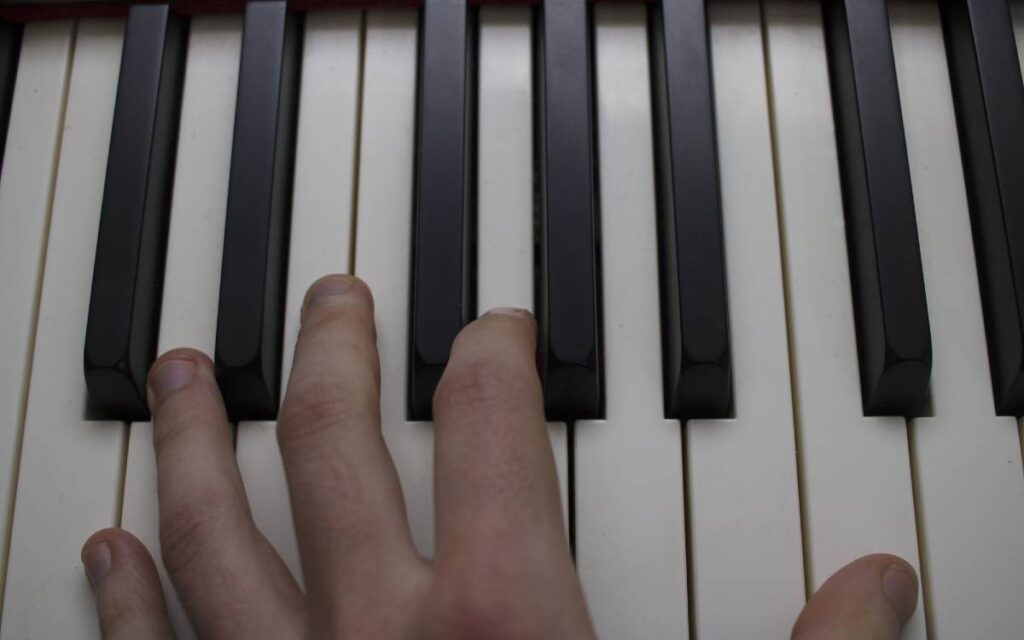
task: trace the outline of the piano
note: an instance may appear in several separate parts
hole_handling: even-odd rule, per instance
[[[574,558],[598,632],[604,638],[784,638],[807,597],[834,571],[863,553],[899,554],[918,568],[924,588],[905,638],[1004,640],[1024,637],[1024,124],[1024,4],[1006,0],[541,0],[531,3],[448,0],[175,1],[168,3],[30,3],[0,6],[0,265],[0,594],[0,639],[96,637],[98,628],[78,549],[94,530],[119,525],[138,535],[159,560],[152,430],[145,404],[144,374],[158,352],[186,345],[211,353],[236,431],[237,455],[256,522],[301,580],[274,420],[291,361],[303,292],[322,273],[354,272],[374,289],[382,369],[382,430],[400,474],[417,548],[433,551],[431,395],[459,327],[494,305],[533,308],[542,336],[538,359]],[[170,611],[180,638],[194,635],[169,587]]]

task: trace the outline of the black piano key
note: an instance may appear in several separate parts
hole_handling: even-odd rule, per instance
[[[550,419],[574,420],[600,417],[603,407],[599,341],[598,268],[596,260],[595,181],[590,60],[590,26],[586,0],[544,0],[537,24],[538,52],[537,74],[538,82],[537,144],[541,207],[541,283],[538,304],[541,338],[541,363],[547,414]]]
[[[409,381],[409,416],[415,420],[430,420],[434,390],[447,362],[451,346],[457,334],[474,313],[470,220],[472,178],[473,88],[468,85],[473,76],[474,49],[471,22],[465,0],[425,0],[422,17],[418,113],[418,139],[416,169],[415,224],[412,270],[412,306]]]
[[[298,19],[287,11],[286,1],[250,1],[245,10],[240,71],[228,192],[215,353],[216,374],[231,420],[271,420],[276,414],[279,394],[282,328],[298,96],[300,31]]]
[[[849,252],[864,410],[867,415],[918,415],[927,408],[932,355],[929,324],[910,176],[887,9],[885,0],[827,0],[824,4],[829,63]]]
[[[984,313],[996,410],[1003,415],[1024,415],[1024,232],[1024,90],[1008,4],[1002,0],[944,0],[940,4],[960,136]]]
[[[22,32],[22,26],[0,22],[0,166],[2,166],[2,155],[5,148],[18,64]]]
[[[729,415],[731,402],[731,373],[729,328],[713,99],[710,69],[705,0],[666,0],[651,7],[650,19],[658,193],[662,318],[666,414],[676,418],[717,418]]]
[[[123,420],[145,420],[148,416],[145,389],[147,371],[155,358],[171,185],[174,165],[184,63],[186,24],[170,13],[168,5],[137,5],[130,9],[125,33],[98,236],[84,354],[85,374],[91,410]]]

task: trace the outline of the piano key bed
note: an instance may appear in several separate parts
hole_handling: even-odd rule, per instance
[[[0,257],[0,514],[0,639],[97,636],[92,599],[77,555],[95,529],[123,525],[159,554],[152,430],[145,403],[145,372],[159,351],[189,345],[211,353],[236,431],[236,451],[256,522],[301,580],[274,420],[290,367],[304,290],[325,272],[355,273],[374,289],[381,361],[382,429],[400,474],[416,545],[428,557],[433,549],[431,397],[456,332],[491,306],[535,309],[542,339],[538,357],[567,524],[581,581],[602,638],[784,638],[807,597],[835,570],[863,553],[898,553],[920,570],[923,596],[905,638],[1018,638],[1024,629],[1024,289],[1024,3],[1002,0],[716,0],[468,2],[464,0],[188,2],[29,4],[0,7]],[[180,638],[194,635],[169,588],[169,608]]]

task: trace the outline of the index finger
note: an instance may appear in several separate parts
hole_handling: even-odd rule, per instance
[[[521,556],[531,561],[520,565],[526,571],[533,561],[561,567],[569,562],[570,554],[564,530],[555,463],[544,417],[541,387],[535,364],[536,324],[528,311],[498,308],[467,326],[454,341],[448,364],[434,397],[435,443],[435,473],[438,558],[458,549],[465,556],[473,553],[500,563]]]
[[[189,349],[177,349],[161,356],[151,369],[148,388],[153,416],[158,491],[161,553],[169,575],[200,637],[253,637],[259,633],[288,638],[300,628],[304,606],[300,590],[281,560],[253,523],[235,458],[231,430],[214,374],[213,364],[205,354]]]

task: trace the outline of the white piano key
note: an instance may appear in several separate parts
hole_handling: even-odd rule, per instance
[[[577,422],[574,427],[576,556],[578,571],[597,630],[602,637],[680,638],[688,635],[682,433],[679,421],[665,420],[661,371],[655,193],[648,57],[645,8],[634,5],[596,5],[594,14],[597,132],[599,146],[606,383],[606,420]]]
[[[734,420],[689,420],[686,425],[693,613],[694,628],[699,637],[786,637],[804,603],[805,591],[784,291],[782,276],[771,135],[759,3],[754,0],[710,5],[708,11],[718,141],[724,239],[734,381]]]
[[[216,318],[224,229],[225,206],[239,68],[242,22],[240,16],[197,16],[191,21],[179,131],[179,139],[163,292],[159,344],[160,353],[179,347],[192,347],[212,356],[215,344]]]
[[[20,467],[0,639],[98,637],[95,605],[79,559],[81,545],[95,531],[118,522],[126,429],[122,422],[86,421],[86,389],[81,365],[91,279],[123,35],[122,21],[83,21],[78,28],[54,198]],[[51,28],[64,31],[65,42],[72,38],[73,25],[62,23]]]
[[[966,193],[940,19],[936,3],[897,1],[890,4],[893,42],[916,207],[933,343],[932,395],[933,415],[911,421],[911,438],[922,560],[925,567],[929,630],[932,638],[1018,638],[1024,626],[1024,481],[1016,421],[995,415]]]
[[[882,551],[895,554],[918,566],[918,550],[906,424],[902,418],[863,417],[841,191],[821,11],[819,5],[795,0],[765,3],[769,88],[773,118],[779,210],[782,231],[801,479],[805,559],[808,593],[817,589],[832,573],[861,555]],[[926,637],[921,604],[905,633],[906,638]]]
[[[282,389],[286,389],[300,324],[300,314],[305,292],[315,280],[328,273],[349,273],[355,170],[355,146],[358,135],[362,12],[350,11],[327,13],[312,13],[306,16],[293,200],[282,363]],[[301,579],[301,570],[284,470],[277,442],[275,422],[240,423],[236,444],[237,457],[256,525],[279,552],[295,576]]]
[[[0,252],[4,265],[4,277],[0,279],[0,299],[4,310],[0,316],[0,440],[0,507],[4,519],[0,535],[0,548],[6,548],[17,481],[19,446],[29,385],[39,296],[51,208],[55,159],[61,138],[72,44],[70,25],[37,23],[26,27],[11,112],[3,173],[0,177]],[[0,594],[7,560],[6,556],[0,556]]]
[[[533,132],[531,11],[529,7],[482,7],[479,14],[478,161],[477,225],[478,229],[477,301],[480,312],[503,306],[534,309],[533,213]],[[568,525],[567,447],[566,424],[548,423],[556,463],[563,506],[563,515]]]
[[[367,282],[374,294],[379,356],[381,360],[381,415],[383,435],[400,477],[414,541],[419,552],[431,557],[434,548],[432,423],[406,421],[406,401],[411,245],[418,16],[414,10],[369,10],[366,15],[357,208],[355,274]]]
[[[491,7],[481,7],[479,18],[478,95],[478,194],[477,201],[478,249],[478,306],[481,311],[500,306],[514,306],[530,309],[534,304],[533,273],[533,93],[531,12],[529,7]]]
[[[212,355],[215,339],[225,207],[241,41],[241,20],[236,17],[197,17],[191,22],[183,92],[173,199],[169,229],[158,345],[160,354],[177,347],[192,347]],[[194,632],[165,572],[160,552],[157,492],[152,423],[135,423],[130,426],[121,526],[138,537],[148,548],[155,561],[162,580],[170,618],[179,640],[194,637]]]

